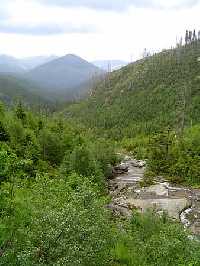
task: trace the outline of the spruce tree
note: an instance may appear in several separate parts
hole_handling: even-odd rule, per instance
[[[5,129],[5,128],[2,122],[0,120],[0,141],[5,141],[3,142],[9,141],[10,137],[6,130]]]
[[[188,30],[186,30],[185,39],[185,43],[188,44],[189,38],[189,34]]]
[[[15,110],[17,118],[21,120],[23,121],[21,122],[24,122],[26,118],[26,114],[22,103],[21,100],[17,105]]]
[[[189,43],[193,42],[192,41],[192,35],[193,35],[192,31],[189,31]]]
[[[197,40],[196,31],[194,28],[192,40],[193,41],[195,42]]]
[[[198,40],[200,40],[200,29],[198,32]]]

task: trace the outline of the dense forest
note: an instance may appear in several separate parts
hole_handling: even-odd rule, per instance
[[[109,200],[107,195],[106,180],[110,175],[111,166],[117,163],[121,159],[116,156],[116,148],[114,142],[93,136],[86,128],[76,125],[68,121],[60,115],[49,117],[26,110],[20,102],[11,110],[7,110],[2,104],[0,113],[1,119],[1,145],[0,149],[1,165],[0,172],[1,178],[0,225],[0,265],[141,265],[200,265],[200,250],[197,242],[190,240],[180,224],[172,222],[167,216],[160,218],[155,214],[150,212],[144,215],[134,213],[131,220],[113,219],[110,212],[105,207]]]
[[[199,184],[199,171],[200,167],[199,156],[199,137],[200,130],[199,126],[200,102],[199,78],[200,68],[200,42],[196,36],[193,40],[192,36],[184,45],[178,43],[176,48],[164,51],[160,53],[148,56],[117,71],[112,72],[103,80],[96,84],[88,99],[70,106],[64,113],[66,117],[71,117],[91,129],[96,134],[116,141],[121,144],[124,148],[140,158],[149,158],[149,172],[154,175],[162,174],[168,177],[173,181],[185,182],[192,184]],[[186,39],[190,35],[187,30]]]
[[[130,219],[114,216],[107,206],[110,201],[107,182],[112,176],[112,167],[119,163],[122,158],[119,153],[128,153],[138,158],[147,159],[146,182],[152,181],[155,176],[162,175],[172,182],[200,187],[199,173],[200,169],[200,127],[199,123],[200,105],[199,83],[200,63],[200,42],[197,38],[175,48],[144,58],[121,69],[108,74],[96,83],[88,98],[67,107],[62,111],[51,113],[28,108],[19,101],[13,106],[7,106],[2,103],[0,107],[0,265],[49,265],[90,266],[94,265],[127,266],[191,266],[200,265],[200,250],[199,241],[192,237],[188,237],[190,233],[179,223],[171,219],[165,213],[160,216],[152,211],[142,214],[134,210]]]

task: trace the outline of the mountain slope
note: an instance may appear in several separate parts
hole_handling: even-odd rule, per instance
[[[17,59],[13,57],[5,55],[0,55],[0,73],[4,73],[19,74],[24,73],[26,69],[25,68],[21,62]]]
[[[34,69],[34,68],[49,62],[54,60],[58,58],[57,56],[37,56],[33,57],[28,57],[20,59],[19,59],[21,63],[26,69],[28,71],[32,69]]]
[[[179,129],[184,125],[188,125],[200,123],[200,41],[195,43],[175,49],[163,51],[163,52],[136,62],[125,67],[118,71],[109,74],[106,79],[102,82],[97,83],[90,97],[85,101],[71,106],[70,111],[72,117],[78,119],[101,134],[104,132],[105,136],[112,137],[119,139],[123,137],[133,137],[139,134],[146,134],[170,127]],[[69,115],[69,108],[66,113]]]
[[[19,99],[23,100],[25,103],[33,105],[47,104],[48,102],[47,100],[40,95],[39,90],[34,84],[29,81],[15,77],[14,76],[1,74],[0,77],[0,100],[8,104],[11,104],[14,100]]]
[[[63,57],[54,60],[50,62],[36,68],[30,71],[27,75],[27,77],[34,81],[41,87],[50,92],[54,92],[57,94],[70,91],[76,91],[75,87],[80,87],[81,83],[85,83],[96,76],[100,75],[102,72],[100,69],[88,62],[77,56],[69,54]]]

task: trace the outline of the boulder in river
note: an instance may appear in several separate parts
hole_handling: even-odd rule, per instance
[[[114,175],[113,173],[114,178],[109,181],[109,186],[110,194],[112,198],[112,202],[110,206],[114,213],[120,215],[130,217],[133,209],[137,209],[142,212],[144,212],[148,209],[154,209],[159,214],[165,212],[173,219],[180,220],[185,227],[190,229],[194,235],[200,235],[200,189],[195,189],[188,187],[174,185],[169,183],[162,177],[157,177],[154,185],[147,187],[141,187],[142,181],[144,177],[145,166],[146,162],[144,161],[139,161],[128,156],[123,159],[123,163],[117,166],[113,169]]]
[[[182,210],[189,207],[191,203],[188,199],[184,198],[176,198],[178,199],[172,198],[174,199],[168,198],[158,198],[156,199],[129,199],[125,202],[129,203],[129,205],[133,206],[143,212],[147,211],[148,209],[152,209],[157,212],[164,211],[172,218],[179,220],[179,215]]]
[[[113,174],[117,174],[115,175],[120,174],[127,173],[129,169],[129,165],[125,163],[121,163],[121,164],[114,167],[113,170]]]

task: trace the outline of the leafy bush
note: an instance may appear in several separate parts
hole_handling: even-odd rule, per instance
[[[80,175],[89,177],[93,179],[93,181],[98,182],[98,184],[101,179],[103,182],[103,174],[101,170],[100,165],[97,160],[96,161],[91,151],[88,147],[84,145],[82,145],[75,147],[75,149],[70,153],[66,154],[63,162],[61,166],[61,171],[62,173],[67,174],[74,172],[78,173]]]
[[[81,128],[71,124],[62,117],[44,117],[26,110],[19,105],[17,110],[4,111],[1,115],[3,129],[8,133],[9,138],[2,137],[0,144],[0,177],[1,181],[0,196],[0,265],[101,265],[110,265],[110,250],[112,243],[110,216],[105,207],[105,200],[99,192],[104,187],[105,175],[109,164],[113,164],[116,160],[113,149],[108,142],[96,140]]]
[[[187,129],[182,137],[178,137],[172,132],[157,134],[154,138],[152,142],[150,147],[149,160],[148,166],[150,171],[154,172],[155,174],[159,174],[167,176],[171,181],[180,183],[185,182],[189,184],[199,184],[200,180],[199,178],[200,166],[200,145],[199,141],[200,127],[198,126],[192,127],[194,128]]]
[[[188,239],[187,233],[183,229],[181,225],[173,222],[165,215],[161,218],[155,214],[147,211],[147,213],[143,214],[134,213],[130,223],[125,227],[126,231],[121,232],[120,240],[117,242],[113,253],[115,257],[116,265],[137,266],[153,266],[157,265],[162,266],[177,266],[200,265],[199,243]]]
[[[138,137],[132,138],[125,138],[123,139],[121,144],[123,148],[125,148],[126,151],[131,152],[134,156],[135,157],[139,159],[146,159],[148,156],[148,151],[149,137],[140,135],[136,136]]]
[[[111,234],[107,213],[103,206],[104,202],[96,198],[95,190],[88,179],[75,175],[64,178],[58,178],[54,180],[44,177],[38,177],[36,182],[28,185],[26,183],[14,186],[13,197],[10,201],[6,195],[10,187],[6,183],[1,189],[3,195],[1,199],[8,207],[10,204],[14,207],[12,212],[3,213],[0,218],[0,234],[1,258],[0,265],[68,265],[72,266],[81,265],[108,265],[110,258],[109,250],[112,243],[110,234]]]
[[[111,144],[111,143],[102,139],[92,142],[85,139],[85,141],[78,145],[74,147],[73,151],[68,150],[65,154],[65,156],[60,168],[61,172],[65,174],[69,174],[75,172],[80,175],[89,177],[93,182],[98,184],[102,189],[105,187],[105,183],[106,177],[109,177],[111,173],[111,165],[117,164],[118,159],[115,153],[115,150]]]

